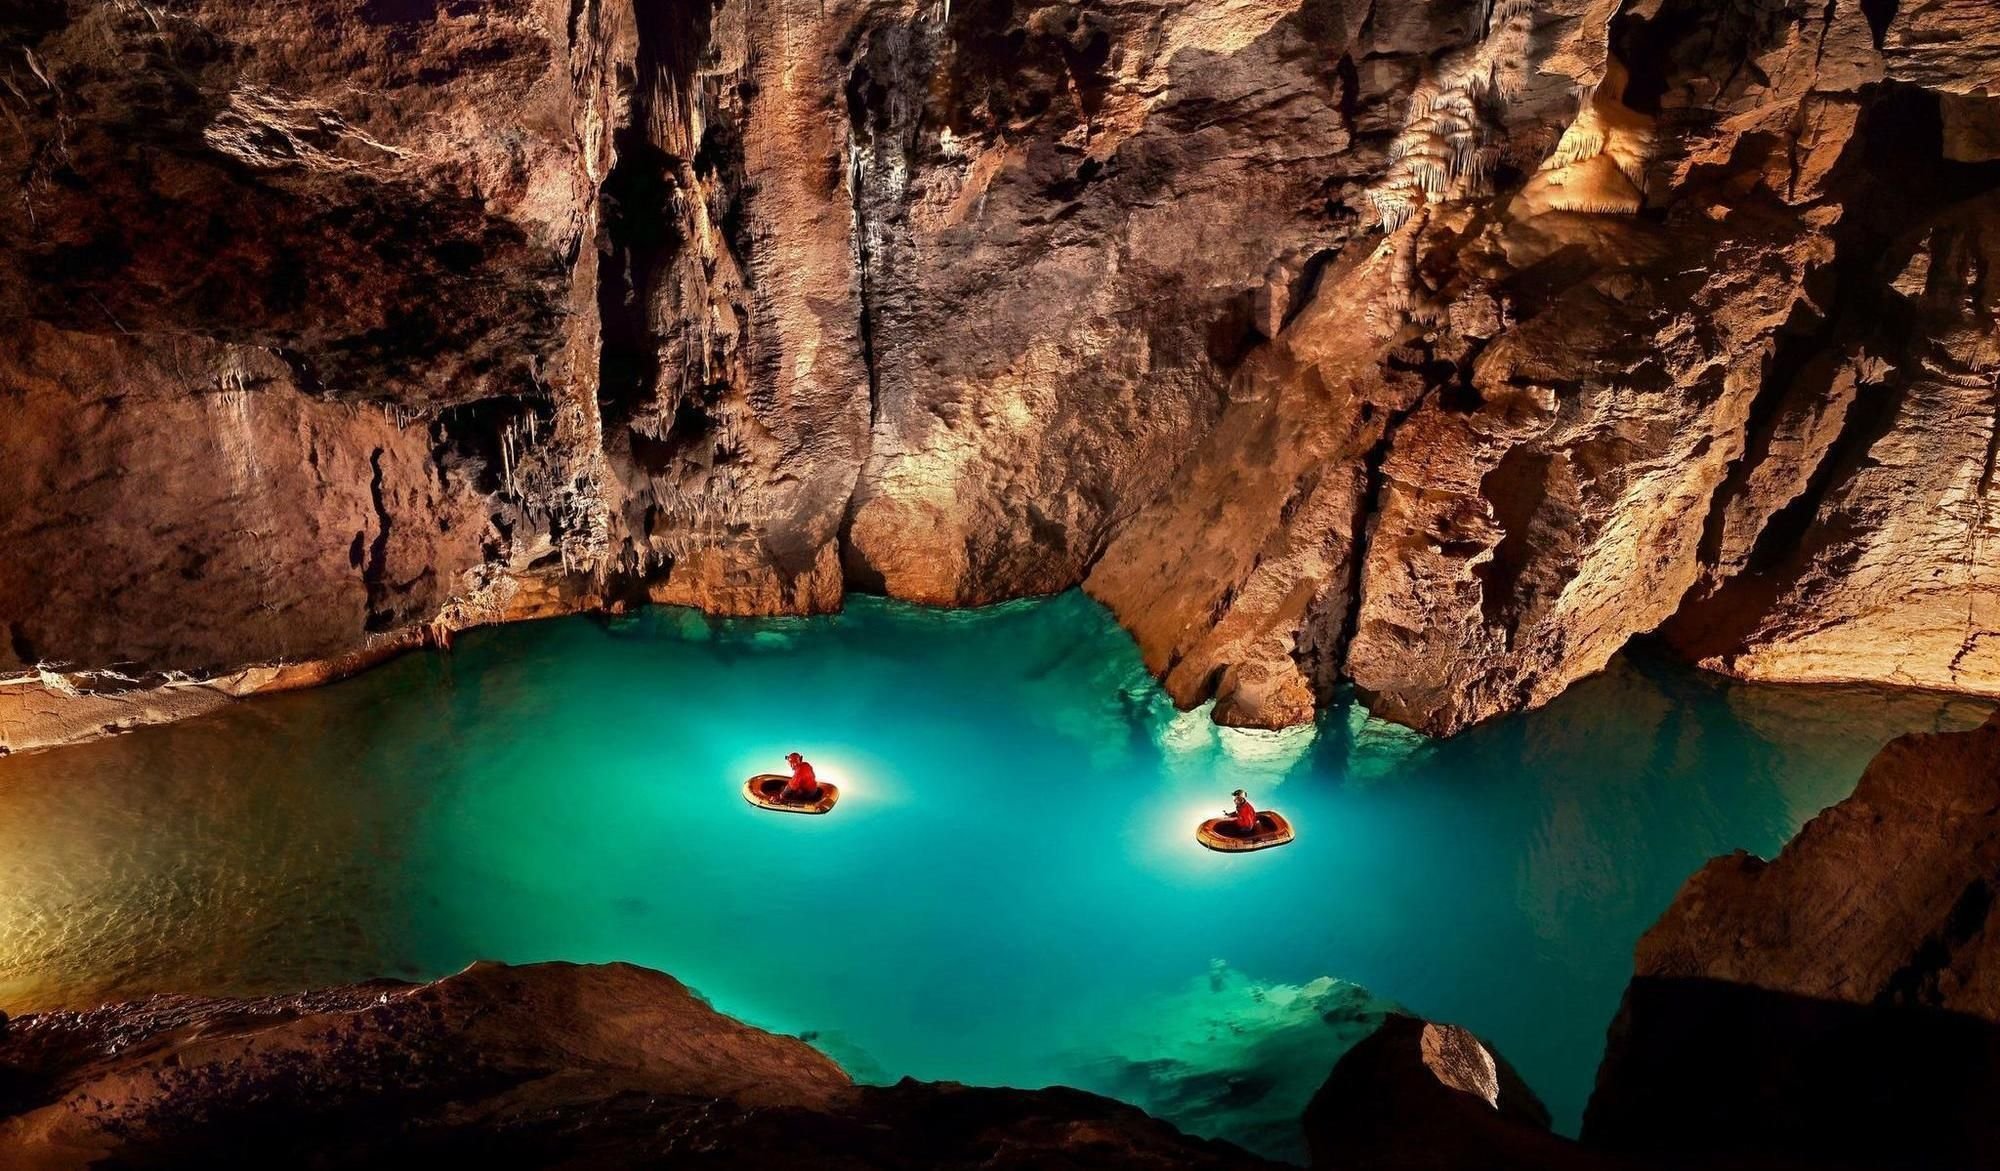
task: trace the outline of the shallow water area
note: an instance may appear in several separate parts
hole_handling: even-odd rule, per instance
[[[1104,610],[1073,594],[970,612],[941,612],[863,598],[831,618],[723,622],[664,608],[609,622],[580,617],[467,633],[449,655],[412,655],[350,681],[69,750],[0,760],[0,1010],[15,1012],[165,991],[260,992],[378,976],[434,978],[476,959],[628,960],[671,972],[744,1020],[810,1038],[863,1079],[930,1078],[1017,1085],[1072,1084],[1126,1098],[1200,1132],[1292,1156],[1297,1113],[1338,1055],[1390,1005],[1468,1026],[1494,1043],[1573,1131],[1640,935],[1705,858],[1737,848],[1770,855],[1811,815],[1849,792],[1870,755],[1896,733],[1973,725],[1987,705],[1918,694],[1743,686],[1647,659],[1619,663],[1544,709],[1432,743],[1347,707],[1290,733],[1236,732],[1171,708]],[[1193,830],[1239,787],[1291,819],[1298,840],[1282,848],[1231,857],[1199,848]],[[842,787],[838,808],[823,818],[764,813],[742,799],[744,777],[781,768],[794,748]]]

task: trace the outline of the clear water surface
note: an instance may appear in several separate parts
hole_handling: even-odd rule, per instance
[[[413,655],[345,683],[68,750],[0,760],[0,1011],[75,1006],[159,991],[260,992],[376,976],[432,978],[477,959],[629,960],[675,973],[727,1013],[814,1041],[860,1076],[1094,1088],[1278,1155],[1298,1153],[1294,1119],[1335,1058],[1391,1005],[1469,1026],[1495,1043],[1573,1130],[1640,935],[1703,859],[1739,847],[1767,855],[1852,785],[1879,744],[1902,731],[1971,725],[1983,704],[1865,690],[1748,687],[1659,663],[1623,661],[1546,708],[1434,744],[1348,708],[1293,733],[1228,732],[1165,701],[1116,624],[1088,599],[1076,595],[950,614],[860,598],[837,618],[723,622],[664,608],[609,622],[579,617],[465,634],[450,655]],[[797,747],[844,789],[839,808],[824,819],[762,813],[742,801],[738,784]],[[1229,857],[1198,848],[1191,831],[1239,786],[1292,819],[1300,838],[1286,849]]]

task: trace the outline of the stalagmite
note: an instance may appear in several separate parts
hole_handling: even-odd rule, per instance
[[[1643,206],[1647,171],[1656,147],[1653,120],[1624,106],[1622,99],[1629,75],[1622,63],[1612,58],[1602,83],[1581,90],[1578,113],[1557,145],[1513,203],[1514,215],[1528,216],[1547,211],[1569,211],[1596,214],[1632,214]]]

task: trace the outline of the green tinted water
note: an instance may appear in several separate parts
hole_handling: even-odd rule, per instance
[[[71,750],[0,761],[0,1011],[84,1004],[156,991],[257,992],[375,976],[436,977],[478,958],[628,960],[673,972],[730,1014],[814,1040],[860,1076],[1093,1088],[1281,1155],[1296,1150],[1293,1120],[1334,1059],[1390,1004],[1471,1027],[1497,1044],[1570,1128],[1579,1117],[1638,936],[1703,859],[1737,847],[1769,855],[1814,812],[1846,794],[1875,748],[1899,731],[1970,725],[1984,707],[1930,697],[1738,686],[1662,664],[1620,665],[1543,710],[1433,744],[1347,708],[1291,734],[1227,732],[1164,701],[1125,636],[1093,602],[1074,595],[962,614],[857,599],[839,618],[725,623],[664,609],[609,624],[578,618],[466,634],[451,655],[410,656],[352,681]],[[1228,857],[1197,848],[1191,831],[1238,787],[1293,819],[1300,840],[1279,851]],[[737,787],[795,747],[844,790],[834,815],[813,819],[754,811]]]

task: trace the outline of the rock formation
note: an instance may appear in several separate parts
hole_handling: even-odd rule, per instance
[[[1739,1160],[1748,1165],[1988,1167],[2000,1156],[2000,1121],[1990,1107],[2000,1088],[2000,925],[1993,892],[2000,887],[2000,715],[1974,731],[1903,736],[1877,755],[1852,796],[1811,821],[1773,862],[1742,855],[1715,859],[1694,876],[1637,948],[1636,965],[1585,1121],[1585,1143],[1632,1154]]]
[[[1879,1168],[1992,1166],[2000,1156],[2000,1124],[1990,1107],[2000,1088],[2000,808],[2000,713],[1972,731],[1904,735],[1875,756],[1852,796],[1821,813],[1771,862],[1741,853],[1713,860],[1693,876],[1636,949],[1635,974],[1614,1024],[1579,1143],[1549,1134],[1546,1113],[1498,1056],[1462,1028],[1395,1016],[1341,1059],[1307,1111],[1305,1125],[1315,1168],[1596,1168]]]
[[[800,1040],[763,1033],[716,1013],[669,976],[625,965],[544,964],[518,968],[482,964],[428,986],[374,984],[252,1001],[168,997],[85,1012],[31,1015],[0,1025],[0,1163],[20,1171],[53,1171],[110,1163],[123,1167],[282,1166],[690,1167],[760,1169],[851,1167],[1173,1169],[1239,1171],[1272,1166],[1226,1144],[1192,1139],[1132,1108],[1071,1090],[1011,1091],[905,1081],[889,1087],[856,1087],[833,1063]]]
[[[1310,1104],[1303,1120],[1315,1167],[1345,1171],[1451,1171],[1457,1169],[1544,1171],[1617,1167],[1617,1161],[1592,1155],[1550,1132],[1548,1111],[1506,1063],[1466,1029],[1397,1015],[1343,1056]]]
[[[64,0],[0,12],[0,155],[14,181],[0,200],[0,624],[0,745],[27,748],[321,677],[468,624],[653,599],[745,615],[828,611],[851,588],[958,606],[1082,585],[1119,615],[1176,700],[1241,725],[1296,724],[1348,682],[1381,714],[1439,734],[1549,698],[1648,631],[1703,665],[1750,678],[1883,681],[2000,694],[1992,493],[2000,362],[1992,268],[2000,243],[2000,28],[1984,1],[1202,0],[1107,5],[1096,0],[499,0]]]

